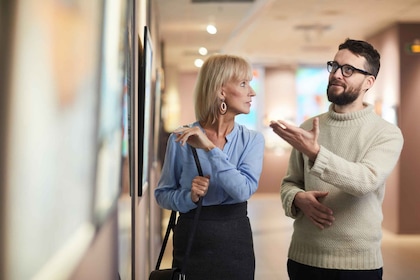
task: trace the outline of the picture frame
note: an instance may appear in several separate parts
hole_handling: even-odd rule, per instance
[[[135,38],[136,38],[135,18],[134,14],[135,0],[128,0],[126,40],[127,43],[126,56],[125,74],[127,82],[127,95],[128,99],[127,116],[127,137],[129,165],[128,169],[129,191],[130,198],[134,195],[134,191],[136,183],[135,180],[136,179],[135,175],[137,163],[136,152],[136,143],[137,139],[136,134],[136,130],[137,121],[136,123],[137,109],[137,102],[138,95],[136,91],[136,79],[138,68],[135,62],[135,50],[141,47],[141,42],[137,47]]]
[[[156,76],[154,86],[154,93],[153,116],[153,134],[152,132],[153,138],[153,161],[158,163],[159,159],[158,157],[159,149],[159,140],[161,135],[162,125],[162,117],[161,119],[162,112],[162,108],[161,110],[162,105],[161,98],[162,100],[163,78],[163,70],[160,68],[156,70]]]
[[[138,196],[142,196],[145,191],[148,187],[149,179],[150,159],[152,147],[152,143],[151,134],[153,121],[152,120],[152,110],[151,106],[152,102],[152,92],[153,46],[150,33],[148,26],[144,26],[144,41],[143,39],[144,46],[140,64],[139,60],[140,75],[139,80],[139,96],[138,100],[139,116],[139,127],[137,135],[138,139],[138,157],[139,161],[138,172],[139,181],[138,188]]]
[[[98,143],[97,154],[96,185],[94,199],[94,223],[99,227],[105,221],[112,209],[116,207],[118,197],[122,190],[122,169],[123,157],[128,156],[128,150],[124,151],[124,120],[125,100],[127,92],[125,72],[126,60],[125,54],[127,46],[126,35],[127,7],[124,1],[114,3],[106,2],[104,8],[102,38],[101,46],[100,77],[97,142]]]

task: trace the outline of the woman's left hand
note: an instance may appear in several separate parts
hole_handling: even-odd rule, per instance
[[[191,187],[191,198],[194,203],[197,203],[200,197],[204,197],[207,193],[210,181],[210,176],[208,175],[206,176],[197,176],[193,179]]]

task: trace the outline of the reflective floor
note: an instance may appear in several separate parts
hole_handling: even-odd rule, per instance
[[[254,234],[254,240],[256,259],[256,280],[288,280],[286,268],[287,252],[292,231],[292,219],[285,217],[280,201],[279,195],[275,194],[255,194],[249,202],[248,211]],[[384,275],[383,280],[420,280],[420,235],[395,235],[384,230],[383,246],[384,268]],[[164,260],[161,267],[169,267],[171,260],[171,250],[170,241],[167,248]]]
[[[288,279],[286,269],[287,252],[292,230],[292,219],[285,217],[280,201],[279,195],[262,195],[258,194],[253,196],[249,203],[249,216],[253,225],[255,250],[257,264],[256,269],[256,279],[273,280],[284,280]],[[384,262],[384,275],[383,280],[420,280],[420,235],[396,235],[384,230],[384,234],[382,247]]]

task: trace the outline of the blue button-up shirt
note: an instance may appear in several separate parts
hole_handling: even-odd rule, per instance
[[[264,136],[259,132],[247,129],[245,126],[235,123],[233,130],[226,137],[227,141],[223,149],[215,148],[207,152],[201,149],[197,149],[198,155],[204,175],[210,175],[210,183],[208,191],[206,195],[203,199],[203,206],[240,203],[248,200],[257,189],[260,176],[262,169],[264,150]],[[155,192],[155,196],[158,204],[164,208],[179,211],[183,213],[187,212],[197,207],[191,198],[191,183],[194,177],[199,175],[197,169],[191,149],[189,145],[182,145],[175,141],[177,135],[171,134],[168,140],[166,152],[159,182]],[[194,122],[192,126],[200,126],[198,122]]]

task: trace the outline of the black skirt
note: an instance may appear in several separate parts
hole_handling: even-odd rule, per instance
[[[190,255],[186,268],[186,275],[188,280],[201,280],[205,279],[228,280],[241,280],[254,279],[255,269],[255,259],[252,234],[249,218],[247,216],[247,202],[231,205],[209,206],[203,206],[201,210],[196,233],[194,239]],[[173,240],[173,267],[181,267],[183,260],[190,232],[193,225],[195,210],[183,214],[181,213],[174,231]]]

